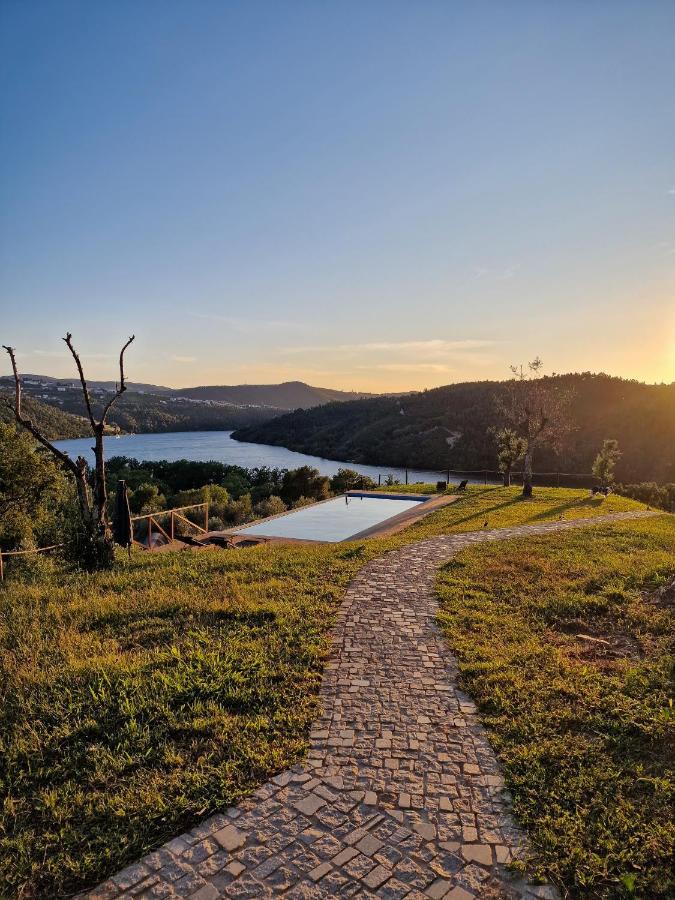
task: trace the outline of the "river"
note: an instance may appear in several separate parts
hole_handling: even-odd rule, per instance
[[[250,468],[263,466],[291,469],[306,465],[314,467],[323,475],[334,475],[340,467],[348,467],[377,481],[379,476],[384,481],[389,474],[405,483],[405,469],[337,461],[295,452],[282,447],[232,440],[232,431],[205,431],[198,432],[158,433],[125,435],[107,438],[105,444],[107,458],[114,456],[128,456],[141,461],[152,460],[178,460],[207,461],[214,460],[227,464]],[[92,438],[55,441],[58,447],[74,458],[81,455],[93,464]],[[436,482],[442,475],[434,471],[410,469],[407,474],[409,482]]]

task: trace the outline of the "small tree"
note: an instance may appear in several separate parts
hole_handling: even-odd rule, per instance
[[[506,427],[511,429],[526,442],[523,466],[523,497],[532,497],[533,459],[537,448],[547,443],[558,450],[562,440],[570,429],[569,415],[572,396],[572,391],[541,376],[543,364],[539,357],[528,364],[527,371],[521,366],[510,366],[514,377],[508,382],[505,394],[498,399],[498,407]]]
[[[520,437],[513,429],[505,428],[496,432],[495,437],[497,444],[497,454],[499,471],[503,474],[503,485],[507,487],[511,485],[511,474],[514,464],[523,457],[527,449],[527,441],[524,437]]]
[[[112,567],[114,559],[114,544],[107,516],[107,491],[105,473],[104,438],[107,417],[114,404],[126,390],[124,370],[124,353],[134,339],[133,334],[122,347],[119,357],[120,380],[114,393],[103,408],[99,419],[95,419],[81,361],[72,343],[72,335],[68,333],[64,340],[75,362],[79,376],[86,410],[94,440],[95,467],[93,473],[93,490],[90,485],[88,464],[82,456],[74,461],[46,438],[27,416],[23,415],[21,383],[16,361],[15,348],[3,345],[10,357],[15,385],[15,397],[13,406],[8,400],[3,401],[12,411],[16,420],[73,475],[76,485],[83,532],[81,544],[78,549],[79,560],[84,567],[90,570]]]
[[[596,457],[592,467],[592,472],[599,484],[604,489],[608,488],[614,483],[614,470],[616,463],[622,455],[618,445],[618,441],[614,439],[605,439],[602,448]]]

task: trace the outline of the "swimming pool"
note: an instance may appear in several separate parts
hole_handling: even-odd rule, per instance
[[[355,537],[403,513],[419,509],[429,498],[410,498],[399,495],[372,495],[355,493],[298,509],[257,523],[237,529],[237,533],[245,535],[315,541],[338,542]]]

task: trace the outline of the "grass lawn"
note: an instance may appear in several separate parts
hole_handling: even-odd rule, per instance
[[[391,538],[344,545],[262,547],[250,550],[162,554],[134,553],[129,562],[122,553],[113,572],[87,576],[46,569],[33,577],[6,581],[0,589],[0,897],[58,897],[91,885],[215,811],[231,805],[266,778],[296,761],[304,751],[328,644],[328,630],[349,578],[367,559],[402,544],[437,534],[491,527],[640,508],[640,504],[618,497],[590,501],[586,491],[536,489],[534,501],[521,502],[518,489],[486,488],[472,488],[462,499]]]
[[[471,548],[453,559],[442,571],[439,582],[442,627],[459,660],[463,685],[478,703],[492,743],[500,757],[519,819],[530,832],[536,873],[555,882],[572,896],[664,898],[675,892],[670,865],[675,832],[672,817],[673,784],[672,701],[673,599],[648,595],[675,571],[675,519],[666,517]]]

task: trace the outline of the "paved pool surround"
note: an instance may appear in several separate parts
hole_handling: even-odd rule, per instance
[[[362,539],[394,533],[456,499],[454,495],[438,495],[357,491],[349,491],[345,495],[262,519],[251,524],[222,532],[233,537],[279,542],[332,543]]]

